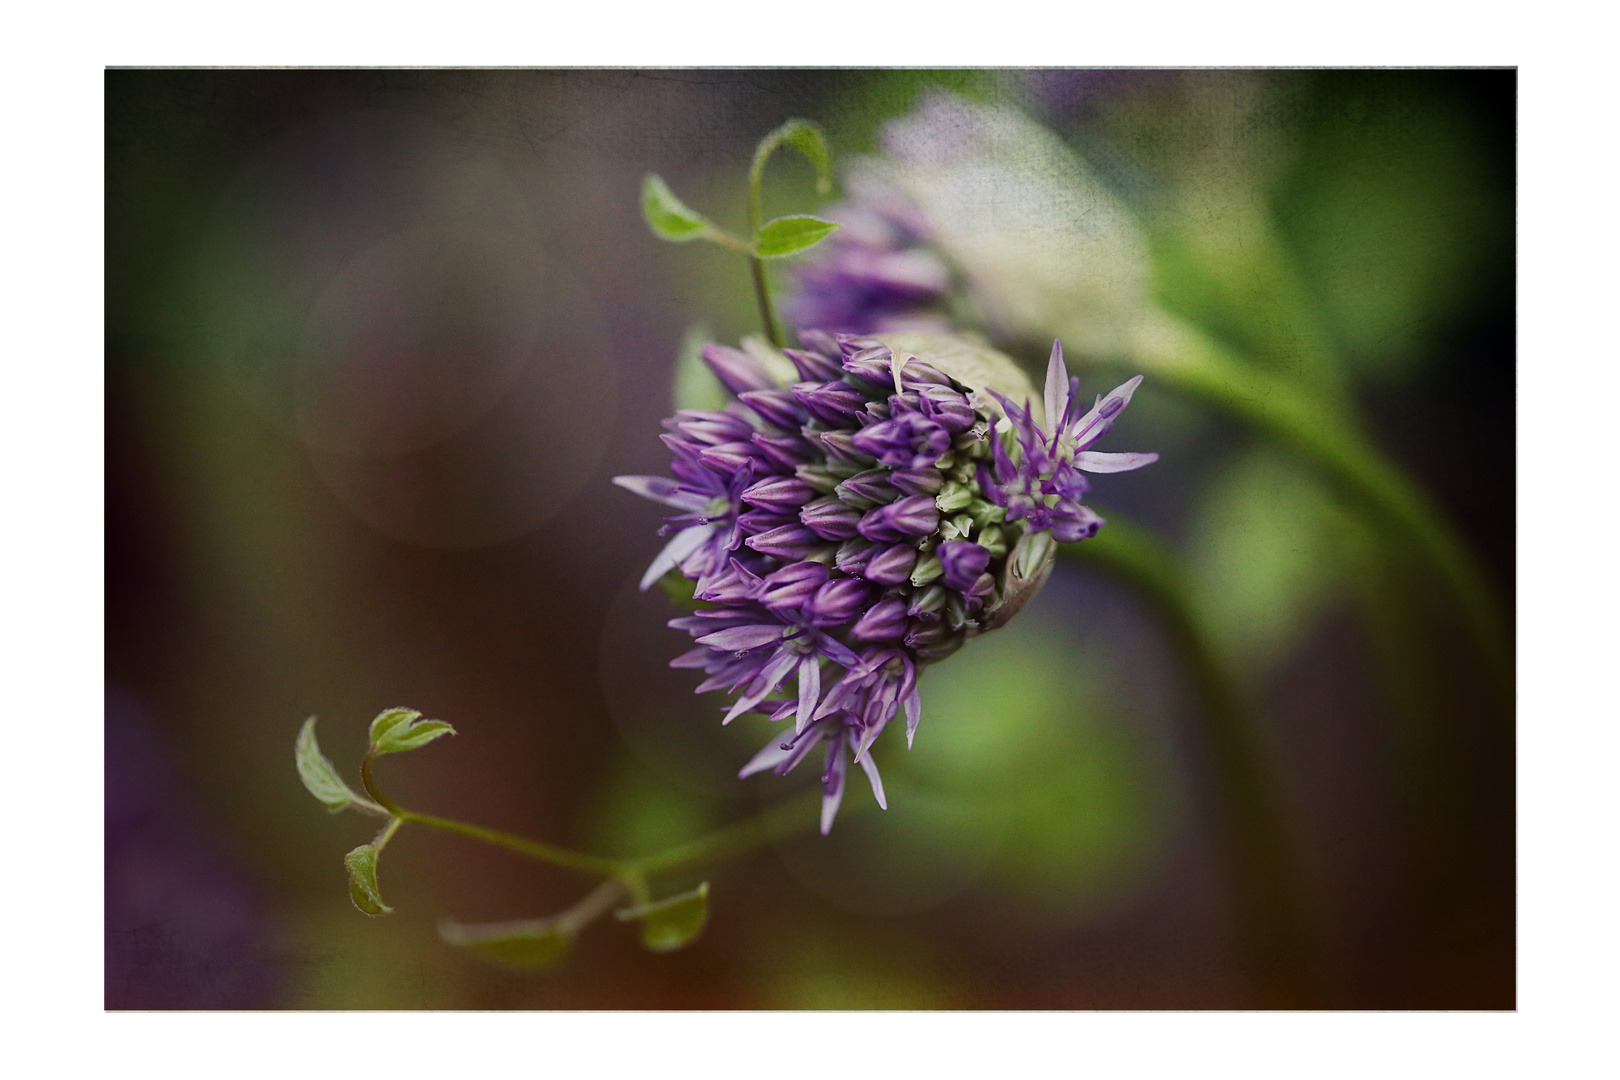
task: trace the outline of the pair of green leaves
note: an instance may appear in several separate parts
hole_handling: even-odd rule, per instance
[[[330,761],[320,749],[315,733],[316,717],[310,717],[303,724],[295,742],[295,761],[300,778],[309,793],[334,813],[353,808],[379,816],[388,816],[387,811],[374,802],[358,794],[343,781]],[[421,713],[411,709],[396,708],[385,710],[371,723],[369,755],[373,756],[414,750],[444,735],[454,733],[454,728],[447,723],[435,720],[419,721]]]
[[[488,961],[511,969],[538,970],[557,966],[567,958],[580,929],[605,909],[598,897],[623,894],[597,891],[570,910],[549,918],[467,926],[452,920],[443,920],[438,928],[443,941],[465,949]],[[697,938],[706,923],[709,886],[706,881],[693,890],[653,902],[619,910],[614,915],[619,921],[640,921],[642,944],[652,951],[665,952],[682,948]]]
[[[642,210],[649,225],[659,237],[675,243],[706,238],[762,259],[787,257],[814,245],[840,227],[836,223],[806,214],[786,215],[761,224],[747,242],[732,236],[682,202],[657,174],[647,174],[642,185]],[[831,190],[831,158],[826,142],[819,128],[806,120],[790,120],[765,138],[756,151],[751,178],[751,197],[757,207],[758,189],[765,162],[778,146],[787,145],[797,149],[816,168],[818,192],[825,194]]]
[[[391,820],[375,842],[352,849],[345,857],[351,895],[356,907],[368,915],[381,916],[393,911],[381,898],[377,878],[378,860],[382,846],[402,822],[381,805],[355,792],[340,776],[319,747],[315,732],[316,718],[311,716],[302,726],[295,744],[295,759],[300,779],[309,792],[333,814],[349,808]],[[395,707],[381,712],[370,725],[368,759],[379,755],[411,751],[454,731],[452,726],[439,720],[420,720],[420,711]]]

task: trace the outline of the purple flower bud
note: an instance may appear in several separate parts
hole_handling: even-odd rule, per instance
[[[904,422],[896,418],[867,425],[853,436],[853,441],[857,448],[881,461],[889,456],[899,454],[908,458],[913,437]]]
[[[918,413],[906,413],[892,419],[872,424],[857,433],[853,441],[857,448],[875,457],[884,464],[903,469],[928,467],[950,448],[950,436],[944,428]]]
[[[860,640],[872,642],[885,641],[897,641],[904,635],[907,628],[906,603],[901,598],[891,597],[878,601],[857,622],[852,631],[854,637]]]
[[[913,622],[907,627],[906,636],[907,648],[920,650],[933,648],[959,635],[959,631],[953,630],[942,622]]]
[[[747,440],[751,435],[754,428],[740,418],[723,412],[684,410],[663,424],[670,430],[681,433],[704,445],[714,445],[730,441]]]
[[[816,500],[803,508],[800,513],[800,521],[825,539],[842,541],[855,537],[861,516],[861,510],[846,505],[835,497],[828,496]]]
[[[836,492],[839,498],[852,505],[864,509],[894,501],[899,495],[899,491],[887,482],[888,470],[873,469],[861,472],[837,485]]]
[[[782,513],[764,510],[752,510],[738,516],[737,521],[744,532],[750,535],[763,533],[783,526],[796,524],[799,520],[796,513]]]
[[[969,592],[989,564],[990,556],[988,550],[978,544],[965,541],[949,541],[939,545],[937,550],[944,568],[944,580],[947,586],[965,593]]]
[[[927,496],[911,496],[869,511],[858,524],[860,535],[875,541],[896,542],[908,536],[926,536],[938,526],[939,512],[932,498]]]
[[[872,557],[865,567],[864,576],[869,580],[884,585],[897,585],[909,579],[918,557],[917,549],[911,544],[902,543],[891,546]]]
[[[804,380],[814,382],[825,382],[840,379],[843,370],[838,362],[828,357],[838,355],[838,349],[828,337],[827,344],[831,347],[824,353],[819,350],[810,351],[789,349],[784,349],[783,353],[794,365]],[[806,340],[801,332],[801,341]]]
[[[1052,512],[1052,537],[1063,544],[1091,538],[1105,522],[1103,518],[1087,507],[1065,500],[1059,502]]]
[[[765,454],[751,442],[737,441],[704,448],[699,455],[704,463],[722,475],[729,477],[744,468],[752,469],[757,473],[766,472],[769,468]]]
[[[947,591],[943,585],[933,584],[915,594],[906,614],[917,621],[919,627],[923,624],[937,622],[947,599]]]
[[[866,609],[871,593],[870,586],[856,578],[842,578],[826,582],[804,606],[803,610],[812,625],[819,627],[837,626],[849,622]]]
[[[739,395],[739,399],[745,403],[767,422],[787,431],[797,431],[806,419],[805,412],[791,393],[780,389],[750,391]]]
[[[773,476],[757,482],[741,492],[741,499],[758,508],[780,514],[796,514],[801,507],[816,495],[811,486],[797,477],[783,476]]]
[[[872,559],[884,549],[883,545],[864,539],[851,539],[841,544],[835,556],[835,564],[840,571],[853,576],[864,576],[865,569]]]
[[[801,464],[810,462],[818,456],[807,440],[799,435],[781,435],[756,432],[751,437],[751,441],[774,466],[790,470]]]
[[[702,357],[723,385],[734,394],[741,394],[748,391],[771,389],[776,385],[763,366],[744,352],[724,345],[712,343],[702,348]]]
[[[837,358],[841,356],[841,351],[833,335],[825,330],[812,328],[799,331],[798,337],[803,349],[819,354],[824,358],[829,357]]]
[[[949,387],[953,384],[951,378],[932,366],[916,359],[911,359],[902,367],[902,385],[911,390],[928,384]]]
[[[843,364],[844,370],[854,375],[869,385],[879,389],[894,390],[893,354],[887,346],[872,340],[872,345],[846,354]]]
[[[829,572],[826,566],[813,562],[796,562],[764,577],[758,600],[768,608],[793,610],[802,607],[828,579]]]
[[[801,524],[783,526],[746,539],[746,545],[763,554],[785,559],[802,559],[820,547],[824,541],[815,533]]]
[[[841,426],[850,422],[860,415],[866,402],[865,397],[852,387],[840,380],[818,384],[806,382],[796,384],[792,389],[792,394],[815,418],[833,426]]]
[[[887,479],[897,490],[907,495],[936,495],[942,490],[944,478],[938,470],[931,468],[895,470],[888,475]]]
[[[938,423],[953,436],[969,429],[977,420],[977,414],[965,396],[945,386],[928,385],[919,391],[919,410],[921,415]]]
[[[853,442],[853,432],[845,430],[838,430],[819,433],[819,440],[828,453],[840,460],[854,464],[868,465],[872,463],[872,457],[857,449]]]

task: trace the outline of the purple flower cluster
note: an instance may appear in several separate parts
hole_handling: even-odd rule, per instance
[[[849,199],[827,208],[822,214],[842,226],[795,268],[796,287],[786,312],[793,323],[861,334],[900,330],[944,330],[950,325],[943,312],[952,282],[947,264],[930,244],[931,235],[925,216],[900,191],[871,177],[855,174],[848,179]]]
[[[1044,429],[1033,420],[1028,402],[1021,408],[995,392],[1016,435],[1021,455],[1016,463],[999,439],[994,441],[994,476],[981,464],[980,484],[1005,511],[1007,522],[1027,521],[1031,533],[1049,529],[1058,542],[1074,542],[1092,537],[1105,521],[1080,501],[1090,488],[1081,472],[1112,473],[1135,470],[1158,460],[1157,453],[1104,453],[1089,448],[1108,431],[1142,381],[1140,374],[1098,399],[1089,411],[1080,416],[1079,378],[1068,376],[1060,342],[1055,341],[1048,366],[1043,403],[1047,420]]]
[[[738,694],[723,722],[752,711],[793,725],[744,767],[741,776],[769,769],[784,775],[825,741],[822,832],[831,829],[850,759],[861,765],[880,805],[887,805],[869,747],[903,708],[909,747],[922,714],[917,682],[921,669],[952,654],[967,638],[1001,624],[1040,581],[1014,570],[1026,539],[1049,529],[1059,541],[1089,535],[1101,521],[1078,503],[1086,485],[1076,470],[1117,471],[1149,463],[1156,455],[1106,455],[1088,450],[1128,401],[1139,379],[1117,390],[1084,417],[1071,420],[1073,389],[1056,348],[1046,396],[1049,415],[1061,418],[1049,434],[1002,395],[970,388],[949,373],[944,352],[931,364],[870,337],[804,331],[800,349],[781,350],[800,380],[783,386],[771,375],[776,356],[709,344],[702,356],[733,397],[721,411],[682,410],[665,422],[674,478],[622,475],[614,483],[677,510],[663,529],[672,536],[640,582],[643,590],[674,568],[694,582],[694,598],[704,606],[669,623],[694,637],[694,647],[671,663],[706,674],[697,691],[723,690]]]

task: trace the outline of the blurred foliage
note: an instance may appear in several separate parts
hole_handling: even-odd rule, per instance
[[[1285,658],[1334,598],[1342,577],[1341,532],[1346,525],[1334,499],[1323,489],[1316,477],[1291,457],[1266,447],[1238,452],[1213,476],[1193,509],[1192,534],[1188,555],[1195,597],[1206,617],[1220,630],[1214,637],[1227,660],[1252,674],[1262,673]]]

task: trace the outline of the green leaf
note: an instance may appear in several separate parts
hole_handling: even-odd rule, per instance
[[[379,755],[414,750],[446,734],[455,734],[455,729],[447,723],[436,720],[416,721],[421,714],[413,709],[388,709],[374,720],[371,728],[372,752]]]
[[[644,946],[653,951],[663,952],[677,950],[692,942],[701,932],[706,922],[709,885],[704,881],[696,889],[661,900],[616,912],[615,917],[621,921],[636,919],[641,922],[641,935]]]
[[[383,711],[372,721],[369,731],[370,743],[375,746],[393,729],[403,726],[407,726],[422,715],[419,711],[406,708],[392,708]]]
[[[295,746],[295,756],[299,776],[307,790],[331,812],[336,813],[360,801],[358,797],[339,776],[332,764],[320,750],[315,733],[316,718],[312,716],[305,721],[298,735]]]
[[[402,752],[416,749],[446,734],[455,734],[455,729],[449,724],[441,721],[429,720],[390,731],[376,747],[376,753],[381,754]]]
[[[368,844],[353,849],[344,857],[349,876],[351,896],[355,904],[363,913],[373,916],[386,915],[394,910],[382,901],[378,887],[377,874],[379,851],[375,846]]]
[[[647,223],[657,235],[668,241],[679,242],[702,238],[710,234],[713,229],[710,223],[679,200],[657,174],[650,173],[644,178],[642,192],[642,210]]]
[[[536,970],[554,967],[567,958],[573,947],[574,930],[559,917],[544,919],[473,925],[465,925],[449,919],[441,920],[438,929],[442,940],[451,945],[467,949],[485,960],[513,969]]]
[[[789,145],[799,151],[813,166],[817,175],[817,192],[823,195],[830,193],[832,186],[831,154],[824,135],[818,125],[804,119],[790,119],[763,139],[756,153],[757,166],[763,169],[763,160],[780,145]]]
[[[774,219],[762,225],[755,239],[755,254],[762,258],[779,258],[799,252],[812,246],[837,229],[840,225],[811,215],[789,215]]]

